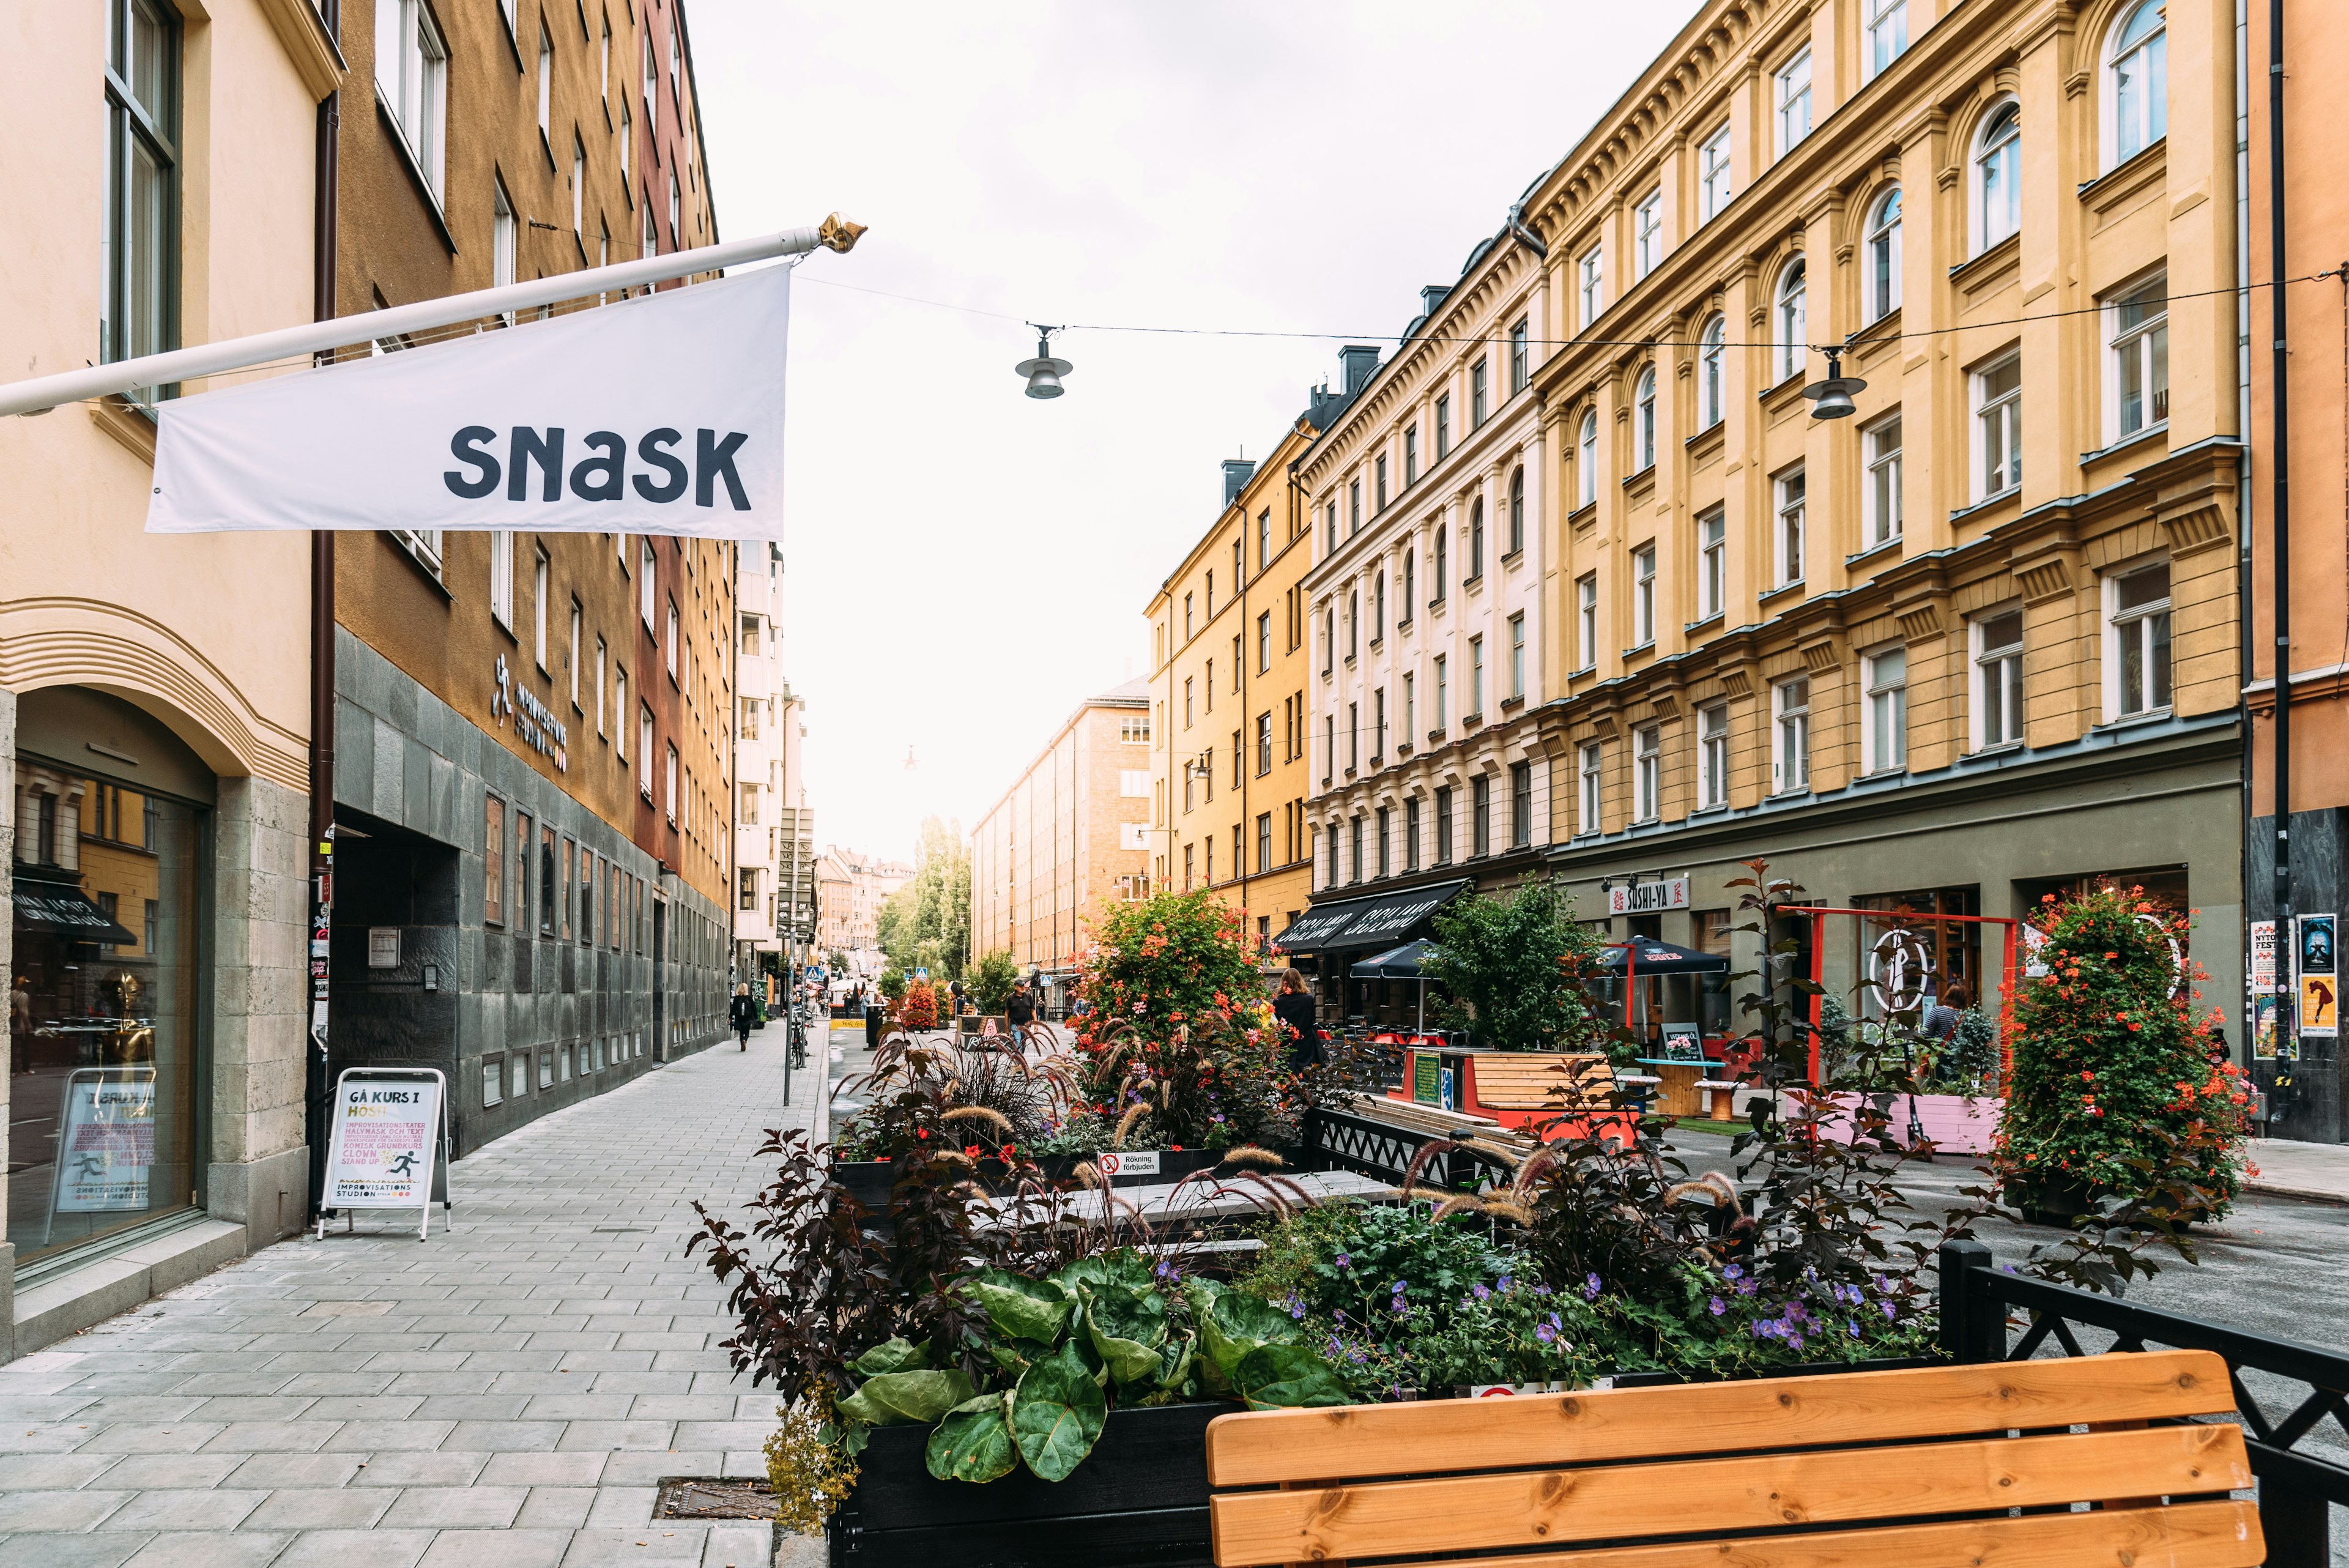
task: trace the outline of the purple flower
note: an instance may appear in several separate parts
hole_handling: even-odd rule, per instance
[[[1342,1310],[1333,1310],[1333,1321],[1340,1324],[1345,1323],[1345,1314]]]
[[[1727,1266],[1723,1272],[1725,1278],[1733,1282],[1742,1278],[1744,1272],[1739,1264],[1732,1263]]]
[[[1889,1300],[1878,1303],[1888,1322],[1895,1320],[1897,1314],[1896,1304]]]
[[[1535,1332],[1537,1339],[1545,1345],[1554,1342],[1557,1336],[1557,1331],[1547,1324],[1537,1324]]]
[[[1537,1295],[1547,1297],[1552,1293],[1550,1288],[1545,1283],[1539,1283],[1535,1287]]]
[[[1590,1272],[1587,1274],[1583,1293],[1587,1300],[1595,1301],[1602,1291],[1602,1282],[1597,1272]]]
[[[1512,1277],[1506,1273],[1498,1277],[1495,1287],[1505,1293],[1510,1291],[1513,1285]]]
[[[1552,1312],[1547,1321],[1549,1325],[1554,1329],[1562,1329],[1562,1320],[1559,1314]]]
[[[1406,1292],[1406,1282],[1399,1278],[1392,1283],[1392,1292],[1399,1297]]]
[[[1859,1337],[1860,1332],[1855,1320],[1847,1319],[1847,1328],[1849,1336],[1856,1339]]]
[[[1480,1283],[1472,1286],[1472,1293],[1476,1301],[1483,1302],[1488,1299],[1492,1293],[1486,1286]]]
[[[1723,1314],[1725,1311],[1725,1306],[1721,1297],[1714,1295],[1709,1299],[1709,1310],[1712,1315],[1718,1317]]]
[[[1337,1268],[1343,1270],[1350,1267],[1350,1259],[1349,1253],[1340,1252],[1334,1257],[1334,1263]]]

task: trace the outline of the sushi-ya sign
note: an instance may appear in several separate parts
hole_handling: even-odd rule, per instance
[[[1637,914],[1690,908],[1692,897],[1692,878],[1684,876],[1670,879],[1613,887],[1608,890],[1609,915]]]

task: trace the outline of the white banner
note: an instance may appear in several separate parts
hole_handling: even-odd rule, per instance
[[[656,533],[749,540],[781,537],[782,441],[790,267],[781,265],[443,342],[161,402],[149,533],[328,529]],[[365,336],[365,316],[351,317],[354,337]]]

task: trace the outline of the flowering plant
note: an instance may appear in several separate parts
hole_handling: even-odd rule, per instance
[[[2075,1181],[2092,1198],[2139,1203],[2174,1218],[2218,1217],[2230,1207],[2243,1179],[2246,1092],[2240,1066],[2214,1058],[2210,1031],[2216,1012],[2196,1015],[2190,982],[2199,976],[2180,956],[2190,921],[2186,914],[2159,907],[2140,889],[2106,887],[2064,902],[2048,895],[2031,924],[2043,940],[2035,956],[2045,975],[2024,981],[2013,1006],[2015,1047],[2008,1098],[1992,1158],[2001,1178],[2032,1189]]]
[[[915,981],[909,983],[898,1006],[897,1020],[900,1028],[909,1031],[924,1031],[938,1027],[939,1012],[936,992],[926,981]]]

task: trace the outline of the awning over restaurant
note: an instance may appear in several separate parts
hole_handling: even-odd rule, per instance
[[[18,929],[96,943],[137,946],[140,940],[110,918],[82,891],[78,879],[69,872],[60,874],[20,864],[13,869],[12,890],[15,918]]]
[[[1628,971],[1636,976],[1701,973],[1725,973],[1731,966],[1727,955],[1704,953],[1651,938],[1640,937],[1624,945],[1608,944],[1595,966],[1595,971],[1608,979],[1619,979]]]
[[[1470,886],[1464,878],[1384,894],[1328,902],[1309,909],[1273,940],[1274,947],[1288,954],[1306,954],[1351,949],[1392,947],[1403,940],[1413,929]]]

